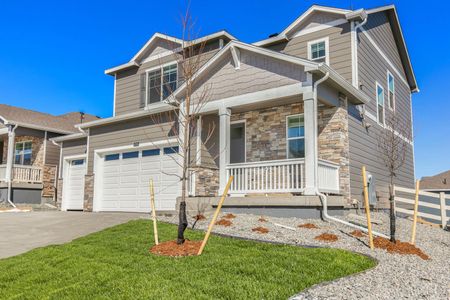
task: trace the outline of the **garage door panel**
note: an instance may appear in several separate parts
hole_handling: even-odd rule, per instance
[[[157,210],[174,210],[176,199],[180,190],[180,182],[179,177],[167,174],[180,174],[180,169],[174,159],[163,153],[162,148],[160,154],[156,155],[142,156],[142,151],[139,151],[139,156],[131,158],[124,158],[123,154],[118,153],[113,161],[104,161],[102,173],[103,177],[101,197],[101,210],[109,211],[150,212],[150,196],[149,187],[151,178],[154,183],[155,198],[156,202],[155,205]]]
[[[64,192],[63,207],[67,210],[82,210],[84,206],[84,193],[85,171],[85,163],[84,159],[78,159],[70,161],[65,165],[65,173],[67,177],[64,181],[64,189],[66,189]]]

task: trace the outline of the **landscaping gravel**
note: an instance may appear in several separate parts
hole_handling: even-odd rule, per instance
[[[415,255],[408,255],[392,254],[380,249],[370,250],[367,237],[357,238],[349,234],[355,229],[335,222],[326,222],[316,219],[282,218],[263,216],[268,222],[259,222],[261,215],[237,214],[234,219],[229,219],[233,224],[228,227],[218,225],[214,226],[214,232],[246,238],[308,246],[317,246],[339,248],[354,251],[374,257],[380,262],[375,268],[360,274],[313,286],[290,299],[450,299],[450,233],[439,228],[421,224],[417,226],[416,246],[423,250],[431,259],[424,260]],[[397,218],[397,239],[408,242],[411,238],[412,220]],[[372,219],[382,220],[382,224],[373,224],[373,230],[385,233],[389,233],[389,219],[386,213],[372,213]],[[323,242],[314,238],[324,233],[329,233],[337,236],[338,240],[334,242]],[[195,227],[206,231],[210,218],[198,221]],[[176,216],[161,216],[158,220],[174,223],[178,221]],[[299,224],[311,223],[316,225],[319,229],[298,228]],[[344,219],[361,224],[362,220],[350,214]],[[264,234],[251,230],[257,227],[266,227],[270,231]],[[190,228],[194,221],[192,217]]]

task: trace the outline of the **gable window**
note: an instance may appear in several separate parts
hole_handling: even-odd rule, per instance
[[[286,138],[287,142],[287,158],[304,158],[305,153],[304,130],[304,117],[302,113],[298,115],[287,116],[287,130],[286,134],[287,134]]]
[[[377,119],[379,124],[383,124],[383,126],[385,121],[384,100],[384,90],[377,82],[376,86],[376,90],[377,106]]]
[[[167,98],[168,96],[176,90],[177,86],[177,63],[172,64],[160,67],[147,71],[147,84],[146,103],[151,104],[160,102]]]
[[[390,109],[394,110],[395,106],[395,80],[391,73],[388,71],[387,75],[388,93],[388,104]]]
[[[17,142],[15,145],[15,162],[13,163],[20,165],[31,165],[32,155],[32,144],[31,140],[26,142]]]
[[[323,39],[308,42],[308,59],[309,59],[315,62],[324,62],[329,65],[328,37]]]

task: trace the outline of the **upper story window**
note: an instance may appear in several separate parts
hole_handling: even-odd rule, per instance
[[[13,163],[20,165],[31,165],[32,161],[32,143],[31,141],[28,141],[24,142],[17,142],[15,145],[15,162]]]
[[[304,117],[302,113],[298,115],[287,116],[287,134],[286,138],[287,142],[287,158],[304,158],[305,154],[304,129]]]
[[[153,69],[147,71],[146,90],[146,103],[149,104],[156,103],[160,102],[168,97],[172,93],[176,90],[177,86],[177,63],[164,66]]]
[[[329,39],[327,38],[329,37],[317,40],[308,42],[307,46],[308,48],[308,59],[309,59],[316,62],[324,62],[329,65]]]
[[[377,82],[376,84],[376,88],[377,108],[377,117],[378,123],[384,125],[385,119],[384,100],[384,90]]]
[[[395,80],[392,74],[388,71],[387,76],[388,94],[388,104],[390,109],[394,110],[395,108]]]

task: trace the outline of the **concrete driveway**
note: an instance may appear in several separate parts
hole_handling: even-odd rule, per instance
[[[96,213],[70,212],[51,211],[47,212],[7,213],[0,213],[0,259],[20,254],[35,248],[49,245],[66,243],[79,237],[116,225],[127,222],[134,219],[138,219],[147,216],[145,214],[129,213]]]

